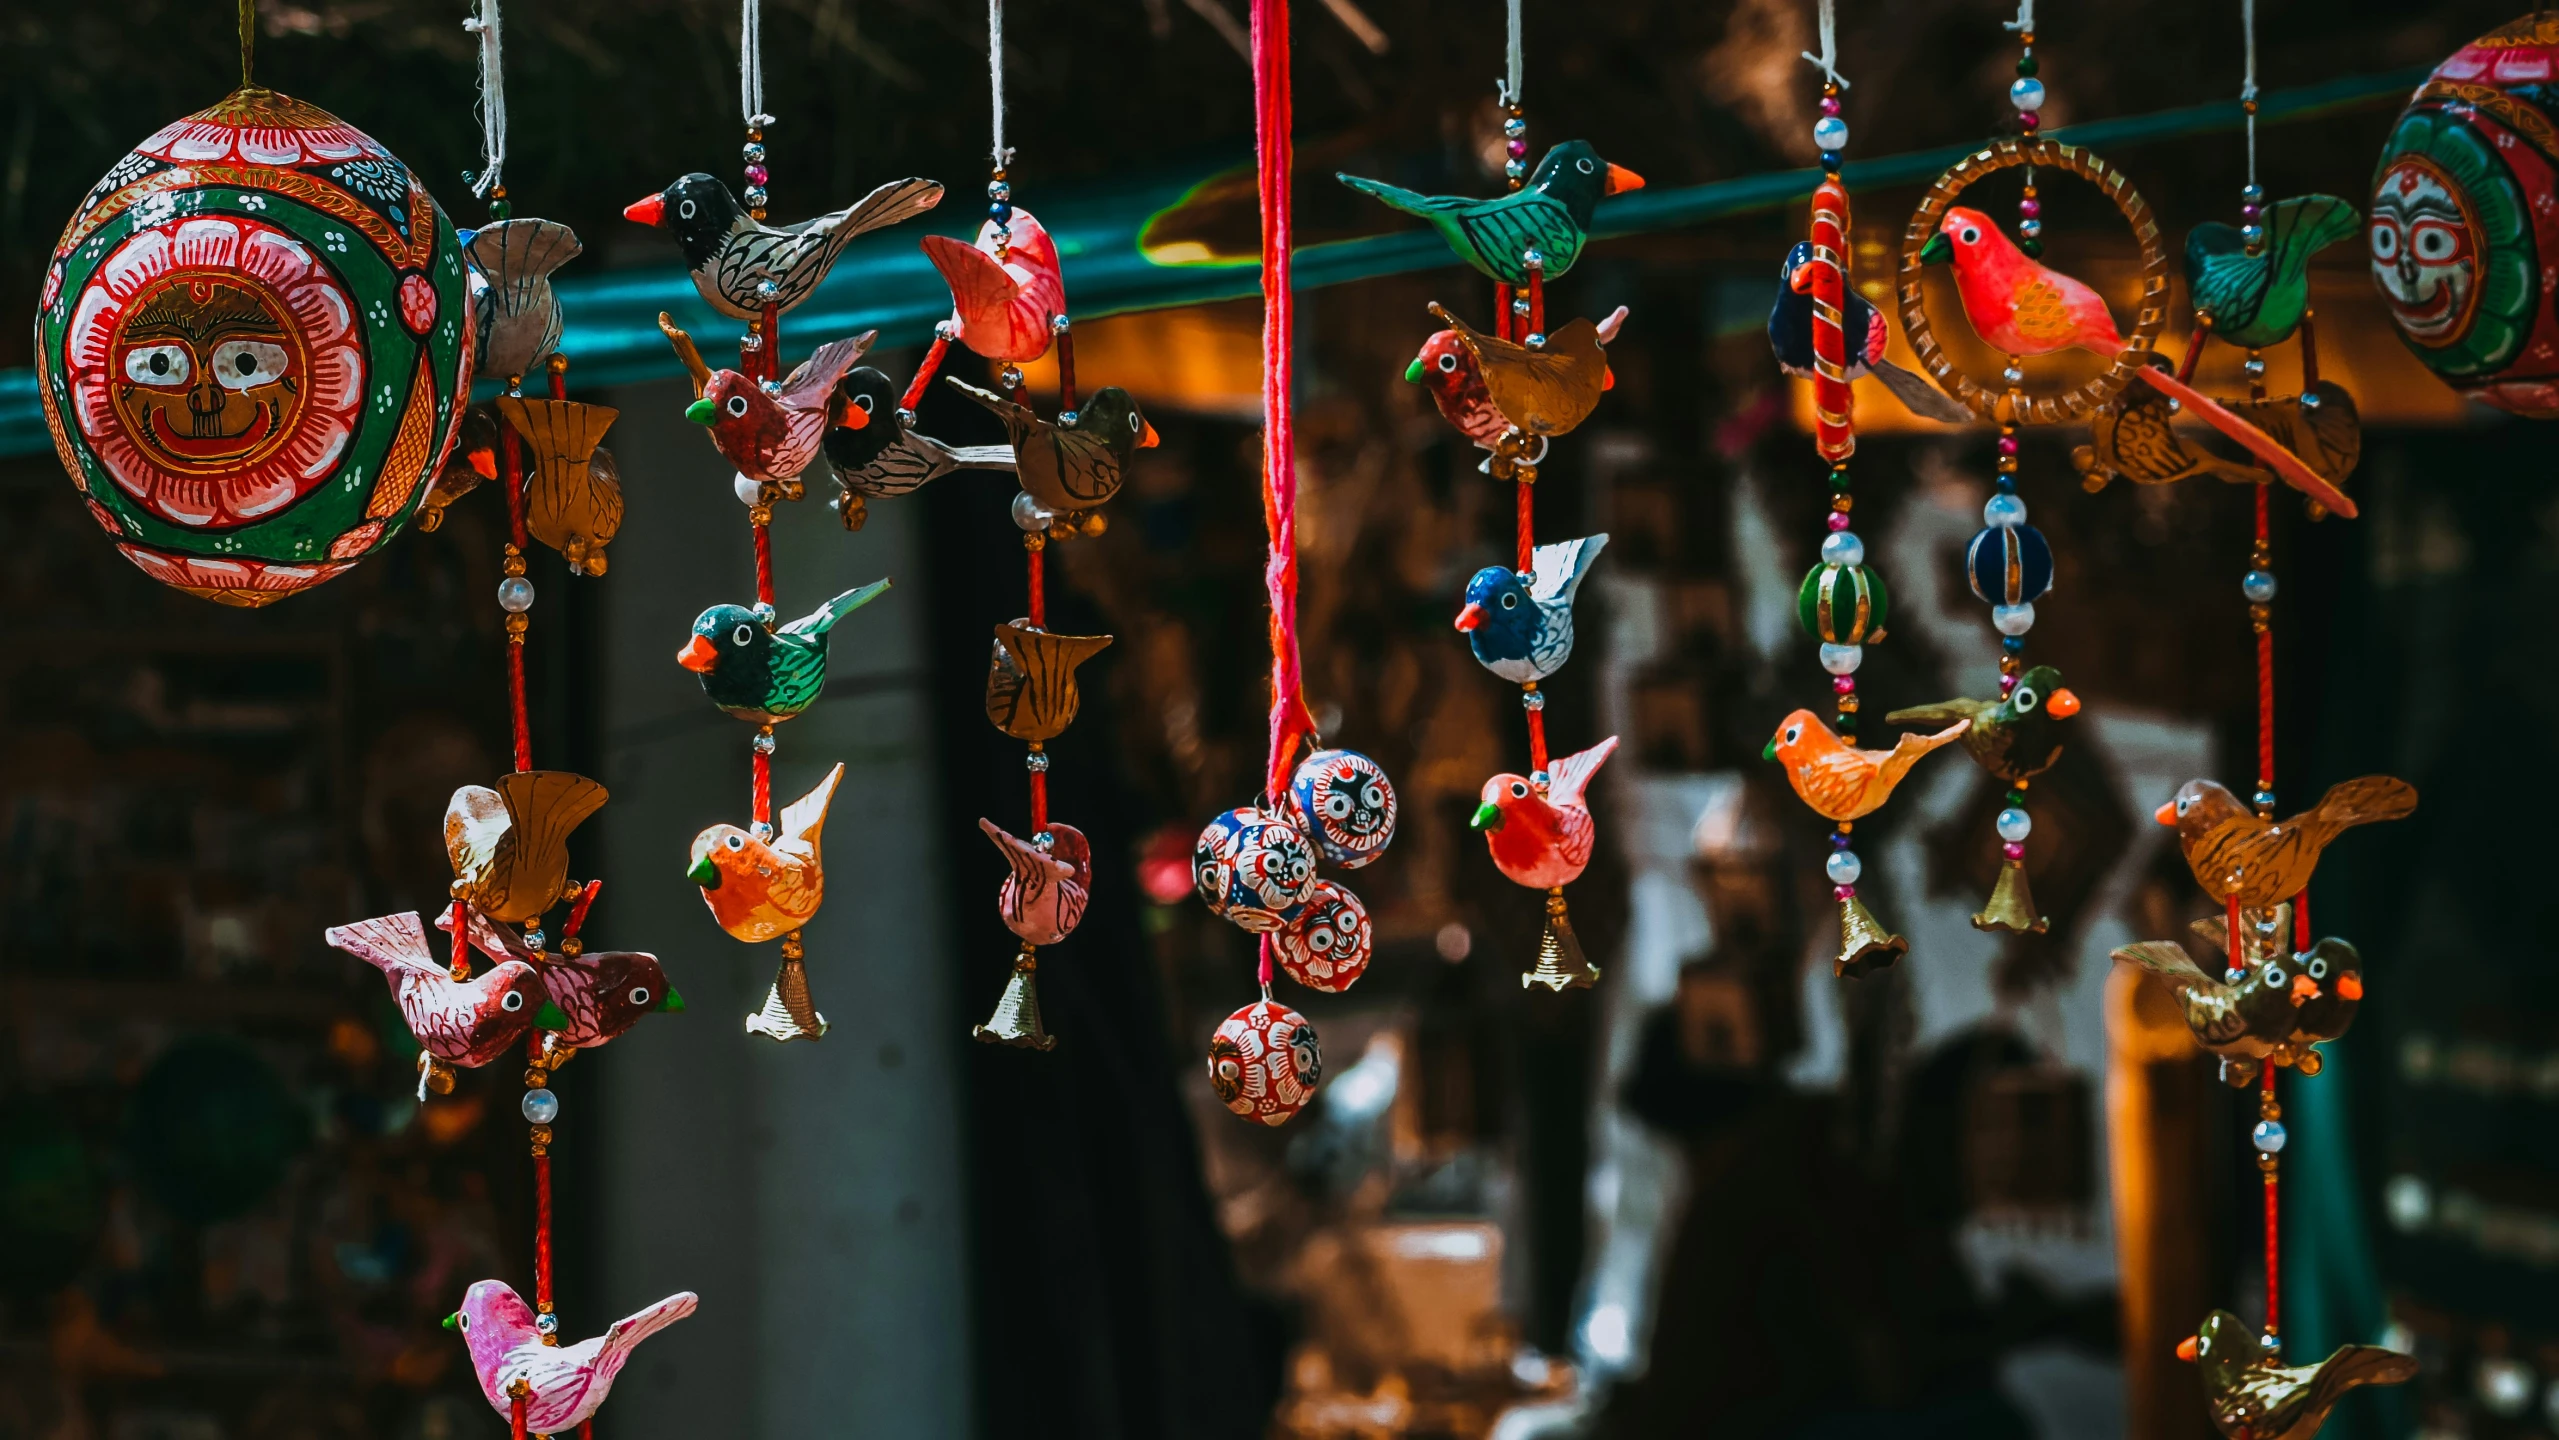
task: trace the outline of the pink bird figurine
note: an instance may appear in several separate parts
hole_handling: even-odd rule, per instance
[[[662,312],[658,320],[693,380],[697,397],[685,410],[686,419],[709,428],[714,445],[742,478],[760,482],[787,482],[797,479],[815,460],[830,428],[861,429],[869,423],[869,415],[837,397],[838,384],[858,363],[876,338],[876,330],[822,345],[776,389],[769,391],[738,370],[710,370],[687,334]]]
[[[1012,869],[999,890],[999,910],[1008,929],[1034,946],[1056,945],[1076,928],[1088,904],[1091,876],[1089,841],[1077,828],[1057,823],[1048,827],[1052,839],[1048,848],[1016,837],[982,817],[981,828],[1004,855]]]
[[[1535,889],[1554,889],[1580,877],[1593,855],[1596,827],[1585,798],[1588,784],[1618,745],[1614,735],[1587,750],[1552,762],[1542,791],[1528,777],[1502,773],[1486,781],[1471,827],[1484,832],[1494,864],[1512,882]]]
[[[517,1043],[534,1022],[547,993],[533,965],[521,959],[505,959],[477,977],[456,981],[448,964],[432,950],[419,913],[410,911],[327,929],[323,941],[375,966],[384,974],[406,1023],[421,1046],[418,1095],[422,1102],[429,1088],[448,1094],[455,1083],[450,1067],[476,1068],[493,1061]]]
[[[1006,232],[1003,258],[996,257],[997,224],[992,218],[983,223],[973,246],[947,236],[923,236],[921,244],[953,295],[952,336],[983,358],[1018,363],[1037,359],[1050,349],[1058,317],[1065,312],[1064,288],[1057,247],[1042,225],[1026,210],[1014,208]]]
[[[2074,348],[2085,349],[2111,359],[2125,347],[2106,302],[2091,287],[2026,255],[1980,211],[1959,206],[1950,208],[1920,253],[1923,264],[1951,260],[1962,307],[1973,328],[1985,341],[2012,356],[2039,356]]]
[[[658,957],[644,952],[564,952],[536,952],[512,929],[473,910],[469,930],[470,944],[493,962],[520,961],[535,967],[549,1001],[537,1014],[535,1023],[550,1033],[551,1049],[593,1049],[627,1031],[643,1014],[682,1012],[686,1004],[667,979]],[[450,932],[450,913],[438,916],[437,929]]]
[[[481,1280],[468,1288],[460,1309],[446,1319],[446,1326],[462,1333],[483,1394],[501,1417],[512,1417],[515,1392],[520,1384],[525,1395],[525,1433],[548,1436],[571,1434],[605,1404],[615,1380],[640,1342],[696,1310],[698,1296],[682,1291],[612,1325],[602,1336],[567,1345],[545,1344],[533,1311],[511,1287],[497,1280]]]

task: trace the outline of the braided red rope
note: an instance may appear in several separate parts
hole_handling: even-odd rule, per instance
[[[951,342],[937,331],[936,335],[903,396],[900,403],[902,409],[912,412],[917,408],[927,387],[939,372]]]
[[[2279,1327],[2279,1236],[2278,1170],[2269,1166],[2264,1172],[2264,1259],[2266,1298],[2265,1332],[2275,1334]],[[2261,1081],[2263,1104],[2269,1108],[2274,1104],[2276,1085],[2276,1065],[2270,1056],[2262,1064]]]
[[[1296,609],[1298,578],[1295,539],[1296,505],[1292,411],[1293,373],[1292,217],[1291,186],[1293,160],[1289,14],[1286,0],[1253,0],[1252,15],[1264,319],[1263,336],[1264,507],[1268,540],[1265,581],[1271,607],[1272,697],[1265,795],[1284,794],[1297,742],[1315,729],[1304,703]]]
[[[2275,680],[2271,622],[2256,630],[2258,727],[2258,791],[2273,791],[2275,772]],[[2261,484],[2255,487],[2255,555],[2265,555],[2269,542],[2269,486]]]

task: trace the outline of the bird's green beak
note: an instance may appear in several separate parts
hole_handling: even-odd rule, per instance
[[[570,1020],[555,1002],[546,1000],[536,1015],[534,1023],[538,1027],[546,1030],[561,1031],[569,1027]]]
[[[1951,260],[1953,252],[1952,243],[1942,231],[1931,237],[1918,255],[1922,264],[1942,263]]]
[[[1470,828],[1479,831],[1492,831],[1501,828],[1504,818],[1498,805],[1491,802],[1482,803],[1469,821]]]
[[[1776,751],[1776,738],[1773,734],[1763,748],[1762,757],[1764,761],[1775,762],[1778,758]]]
[[[1421,358],[1417,355],[1408,365],[1403,377],[1407,383],[1420,383],[1424,375],[1424,368]]]
[[[460,1312],[457,1311],[449,1314],[440,1321],[442,1328],[448,1330],[459,1330]]]
[[[686,1010],[687,1006],[682,996],[670,986],[664,998],[656,1008],[660,1013],[680,1013]]]
[[[704,890],[716,890],[722,881],[720,875],[707,852],[691,864],[685,875]]]
[[[715,422],[718,410],[714,401],[706,397],[691,402],[684,411],[685,418],[690,422],[708,427]]]

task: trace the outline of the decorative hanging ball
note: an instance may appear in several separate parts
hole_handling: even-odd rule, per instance
[[[1883,634],[1890,600],[1880,572],[1866,566],[1818,564],[1808,572],[1798,591],[1798,619],[1807,635],[1830,645],[1860,646]]]
[[[2534,419],[2559,417],[2559,321],[2545,301],[2559,263],[2559,138],[2542,100],[2559,74],[2559,15],[2536,13],[2490,31],[2443,62],[2418,90],[2396,123],[2377,163],[2367,232],[2373,275],[2395,327],[2416,356],[2458,392]]]
[[[36,330],[39,398],[58,453],[94,518],[128,559],[165,584],[226,605],[258,606],[329,580],[384,544],[413,515],[459,430],[473,357],[457,231],[407,168],[373,139],[316,107],[264,89],[247,88],[146,138],[93,188],[62,233],[42,284]]]
[[[1317,879],[1307,906],[1297,919],[1274,934],[1273,941],[1278,967],[1300,986],[1335,994],[1348,989],[1363,973],[1373,956],[1374,938],[1371,922],[1362,902],[1350,889],[1328,879]]]
[[[2030,604],[2052,588],[2053,562],[2049,545],[2038,530],[2028,525],[1992,525],[1978,532],[1968,547],[1966,564],[1972,590],[1978,598],[1995,605],[2015,606]]]
[[[1252,932],[1275,931],[1299,916],[1312,893],[1315,880],[1315,850],[1302,831],[1281,815],[1245,806],[1219,815],[1202,831],[1193,851],[1193,877],[1197,893],[1212,912]]]
[[[1397,811],[1394,789],[1382,766],[1363,753],[1342,749],[1316,751],[1300,763],[1293,774],[1289,794],[1291,819],[1312,840],[1325,861],[1353,870],[1379,858],[1393,838]]]
[[[1273,1127],[1286,1122],[1312,1098],[1323,1076],[1320,1046],[1315,1030],[1303,1016],[1286,1006],[1264,998],[1237,1010],[1218,1026],[1209,1045],[1208,1074],[1217,1097],[1235,1114]]]

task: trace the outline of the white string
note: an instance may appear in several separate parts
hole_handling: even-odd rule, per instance
[[[480,68],[479,112],[482,120],[484,167],[470,187],[476,196],[486,196],[500,185],[506,155],[507,115],[503,79],[499,0],[476,0],[478,13],[463,22],[463,28],[478,37]]]
[[[772,117],[765,112],[760,26],[760,0],[742,0],[741,27],[739,45],[742,118],[750,128],[762,128],[772,123]]]
[[[1835,32],[1835,0],[1818,0],[1818,36],[1821,49],[1818,55],[1811,52],[1800,52],[1801,58],[1819,68],[1824,74],[1826,82],[1843,90],[1850,87],[1850,82],[1840,75],[1835,65],[1836,55]]]
[[[2245,56],[2245,71],[2241,99],[2250,104],[2244,117],[2247,152],[2247,183],[2252,187],[2257,184],[2257,118],[2252,104],[2258,98],[2255,0],[2241,0]]]
[[[1507,109],[1521,105],[1524,68],[1522,0],[1506,0],[1507,35],[1506,58],[1506,77],[1497,83],[1498,102]]]
[[[2017,18],[2010,22],[2004,22],[2004,29],[2023,34],[2034,32],[2035,27],[2035,0],[2019,0]]]
[[[988,17],[992,130],[991,151],[994,165],[1000,169],[1009,166],[1013,152],[1006,144],[1005,86],[1004,77],[1004,0],[988,0]]]

